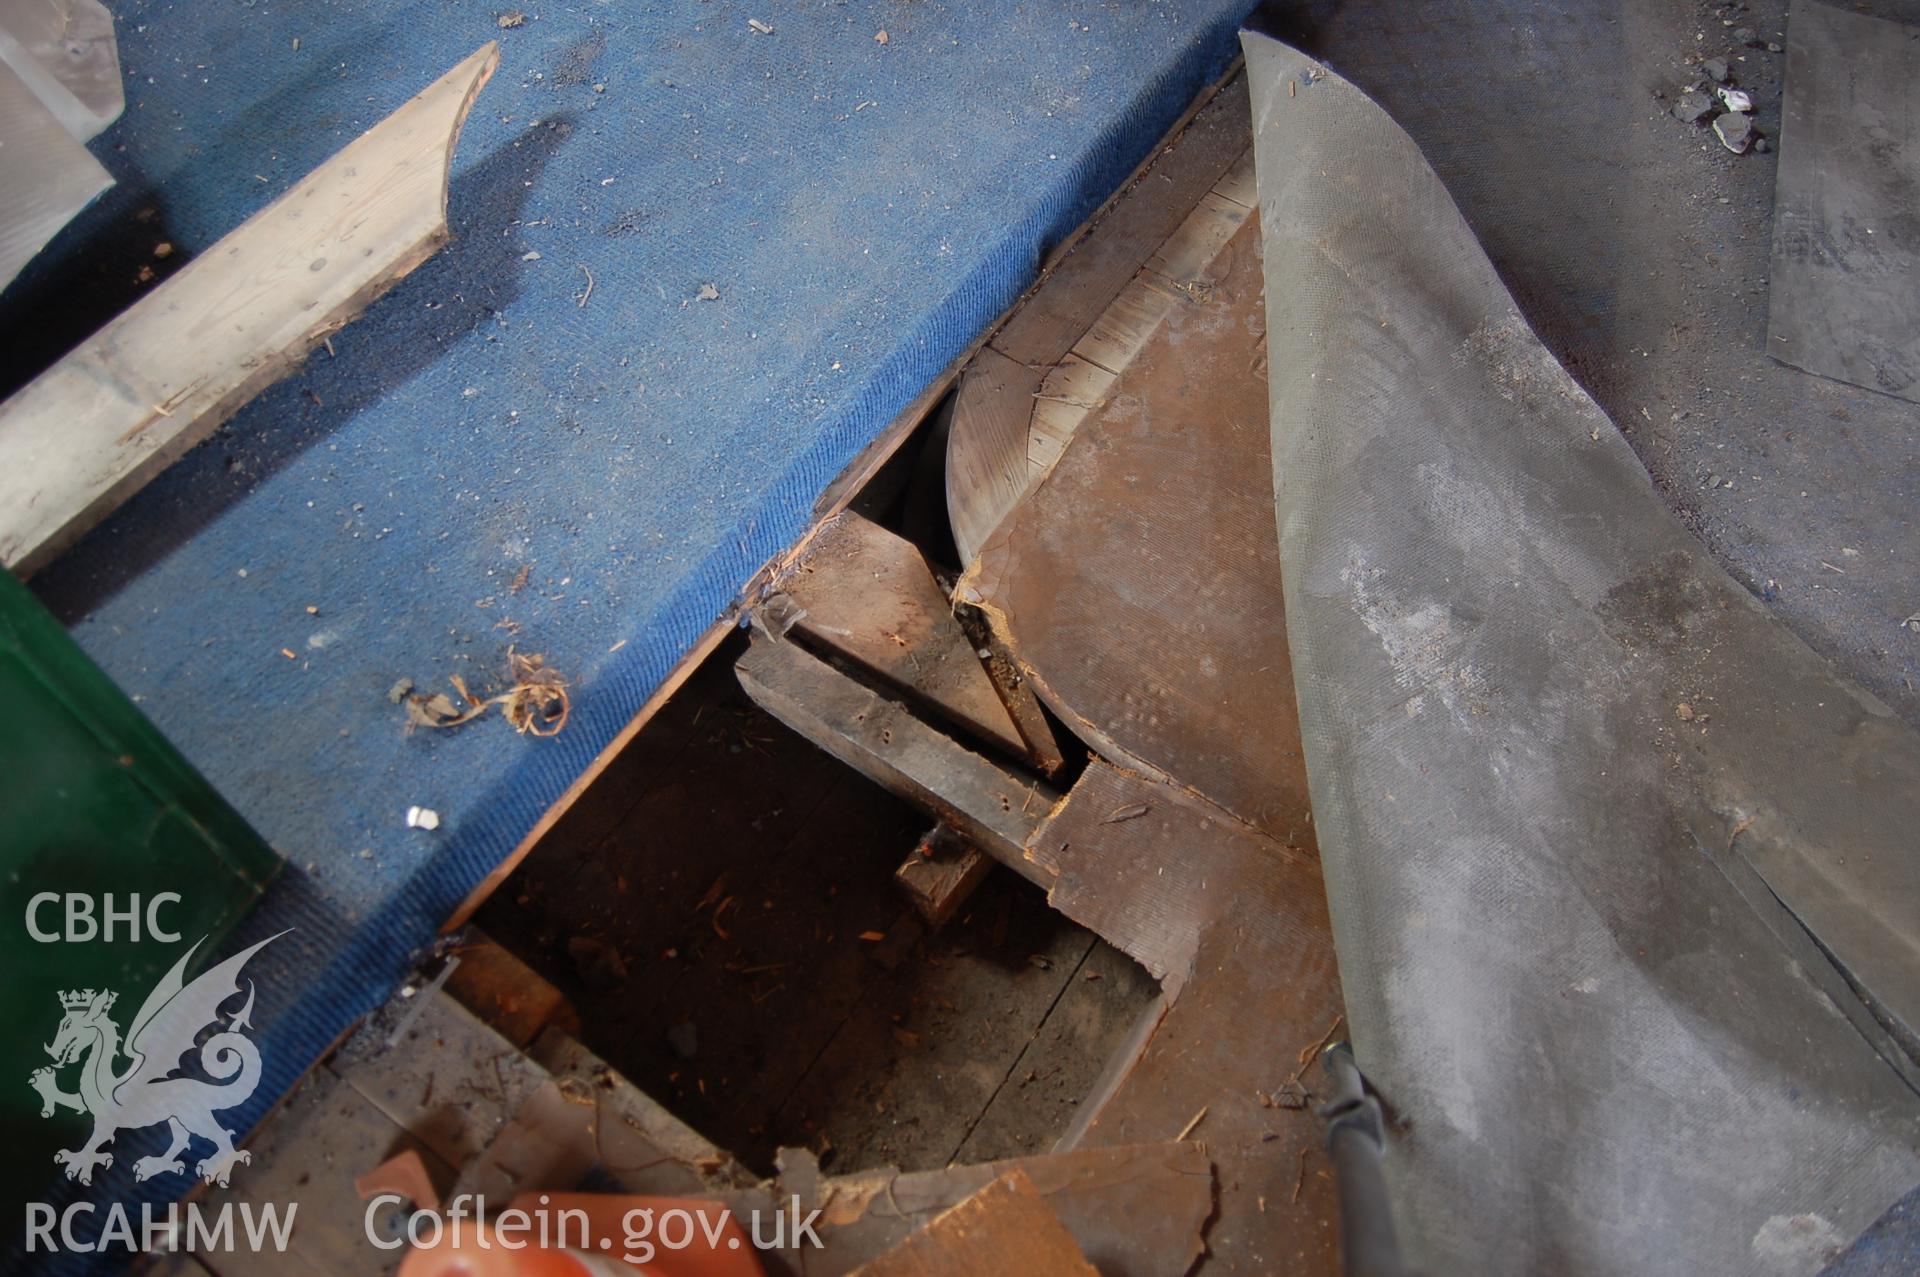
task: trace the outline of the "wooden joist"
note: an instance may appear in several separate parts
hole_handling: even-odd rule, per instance
[[[753,700],[783,723],[893,793],[933,811],[975,847],[1037,882],[1041,873],[1024,857],[1025,844],[1060,797],[1049,785],[1012,774],[915,717],[904,705],[885,697],[790,642],[756,637],[735,668],[741,683]]]
[[[1074,1137],[1089,1145],[1172,1137],[1193,1123],[1224,1170],[1216,1253],[1286,1259],[1286,1267],[1307,1273],[1335,1270],[1332,1183],[1313,1162],[1323,1132],[1307,1105],[1308,1068],[1320,1042],[1339,1032],[1342,1002],[1322,882],[1314,860],[1208,804],[1188,789],[1094,762],[1063,801],[1036,785],[1030,810],[1022,810],[1026,784],[790,642],[759,641],[736,666],[744,687],[775,716],[892,791],[924,806],[1047,890],[1051,905],[1138,961],[1168,992],[1161,1012],[1087,1102]]]
[[[0,562],[25,575],[44,565],[216,428],[445,242],[447,175],[460,128],[476,95],[498,64],[497,47],[490,42],[225,237],[0,407]]]

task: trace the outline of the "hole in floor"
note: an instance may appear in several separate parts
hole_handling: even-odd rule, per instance
[[[909,1171],[1042,1152],[1051,1148],[1159,992],[1146,971],[1049,907],[1040,889],[997,868],[944,928],[929,932],[892,877],[933,821],[792,732],[748,699],[732,670],[746,637],[736,632],[712,654],[562,817],[475,921],[567,994],[580,1015],[584,1044],[704,1135],[760,1173],[770,1173],[778,1146],[810,1147],[836,1173],[889,1164]],[[944,462],[947,403],[856,494],[852,508],[915,542],[936,569],[951,572],[956,556],[945,520]]]
[[[913,1170],[1048,1151],[1158,991],[1144,970],[1047,906],[1043,893],[1014,874],[997,869],[944,929],[931,933],[894,887],[893,872],[931,821],[781,725],[747,699],[731,669],[744,640],[738,635],[724,643],[572,807],[476,921],[560,988],[580,1012],[582,1042],[706,1136],[765,1174],[779,1145],[811,1147],[836,1172],[887,1164]]]

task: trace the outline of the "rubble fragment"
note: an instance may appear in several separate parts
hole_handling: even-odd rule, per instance
[[[1670,110],[1674,117],[1686,123],[1699,123],[1713,112],[1713,100],[1704,93],[1694,89],[1685,93]]]
[[[1753,143],[1755,132],[1751,116],[1735,111],[1719,115],[1713,122],[1713,131],[1725,148],[1735,154],[1744,154]]]

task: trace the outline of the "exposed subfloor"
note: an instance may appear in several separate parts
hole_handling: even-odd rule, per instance
[[[925,828],[925,818],[777,723],[745,698],[731,670],[738,638],[711,657],[566,815],[477,921],[564,991],[580,1012],[582,1041],[709,1138],[765,1173],[779,1145],[811,1147],[836,1172],[886,1164],[914,1170],[1047,1151],[1157,990],[1145,971],[1049,907],[1039,890],[997,870],[946,928],[930,935],[895,889],[891,875]]]

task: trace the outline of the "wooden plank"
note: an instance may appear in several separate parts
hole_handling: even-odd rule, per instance
[[[471,1194],[477,1199],[504,1201],[526,1191],[565,1191],[579,1187],[599,1163],[598,1136],[601,1125],[596,1099],[590,1090],[577,1101],[550,1080],[536,1087],[494,1139],[465,1165],[452,1192],[455,1197]]]
[[[963,377],[958,390],[948,442],[946,483],[948,514],[962,562],[971,562],[979,547],[1027,487],[1026,444],[1034,400],[1044,376],[1042,368],[1021,363],[990,347],[981,351]]]
[[[1133,283],[1142,265],[1247,149],[1248,109],[1244,80],[1236,75],[1150,158],[1083,235],[1065,249],[993,337],[960,381],[948,444],[948,512],[963,565],[972,562],[979,546],[1030,486],[1029,425],[1044,376]],[[1154,309],[1145,329],[1149,331],[1163,310]]]
[[[1039,1029],[1096,940],[1020,884],[1002,881],[989,890],[990,903],[971,909],[972,923],[956,923],[954,934],[941,943],[905,946],[897,967],[872,983],[856,1008],[805,1072],[781,1109],[777,1126],[787,1132],[819,1131],[830,1138],[837,1163],[855,1167],[887,1164],[923,1167],[949,1165]]]
[[[551,1074],[556,1084],[574,1106],[587,1109],[592,1116],[587,1128],[597,1169],[627,1192],[655,1194],[694,1194],[748,1186],[758,1179],[732,1156],[701,1135],[568,1034],[552,1029],[535,1043],[531,1057]]]
[[[1035,860],[1058,875],[1050,897],[1056,907],[1167,977],[1169,1004],[1134,1059],[1101,1098],[1080,1136],[1079,1147],[1164,1138],[1188,1128],[1220,1166],[1219,1214],[1210,1230],[1208,1264],[1254,1272],[1337,1273],[1336,1202],[1321,1147],[1324,1131],[1307,1097],[1321,1082],[1311,1065],[1320,1042],[1339,1032],[1343,1005],[1323,885],[1315,862],[1226,816],[1182,788],[1151,781],[1096,762],[1031,845]]]
[[[527,1096],[547,1079],[545,1072],[441,989],[391,1001],[343,1045],[326,1067],[456,1171],[492,1142]],[[376,1156],[354,1170],[356,1175],[383,1160]]]
[[[768,641],[758,636],[735,666],[742,685],[754,700],[781,722],[897,795],[924,806],[951,825],[973,845],[1038,882],[1039,878],[1024,854],[1024,843],[1059,797],[1046,783],[1014,775],[914,717],[906,708],[836,670],[789,642]]]
[[[232,1203],[238,1231],[240,1210],[273,1208],[292,1223],[287,1248],[195,1251],[196,1259],[221,1277],[306,1277],[336,1273],[393,1273],[405,1250],[377,1250],[366,1240],[366,1206],[358,1197],[356,1179],[401,1152],[418,1152],[433,1178],[450,1183],[454,1174],[419,1140],[343,1081],[322,1068],[312,1072],[246,1143],[252,1162],[235,1170],[230,1188],[208,1190],[200,1208],[213,1213]],[[376,1223],[392,1226],[391,1213]]]
[[[1133,1147],[1087,1149],[923,1172],[900,1172],[886,1167],[833,1178],[823,1177],[810,1154],[787,1149],[778,1181],[758,1189],[719,1198],[735,1212],[788,1210],[797,1196],[802,1217],[815,1208],[823,1212],[815,1228],[822,1246],[788,1247],[759,1253],[770,1274],[841,1277],[884,1255],[937,1216],[1016,1168],[1024,1173],[1103,1277],[1166,1277],[1187,1272],[1203,1249],[1201,1232],[1214,1207],[1214,1170],[1205,1152],[1192,1143],[1166,1142]],[[1025,1271],[1016,1266],[978,1270],[984,1273]]]
[[[1054,1147],[1074,1147],[1070,1138],[1075,1117],[1110,1089],[1100,1086],[1117,1042],[1126,1066],[1133,1060],[1127,1048],[1142,1010],[1155,1004],[1157,989],[1151,976],[1138,964],[1103,939],[1094,944],[1031,1041],[1027,1043],[1006,1078],[952,1159],[962,1164],[1003,1157],[1043,1153]]]
[[[931,929],[938,929],[946,924],[988,874],[994,862],[944,825],[937,825],[924,836],[894,874],[902,893],[910,900]]]
[[[212,431],[250,398],[297,366],[311,349],[432,254],[448,237],[445,208],[448,171],[458,134],[472,102],[497,65],[498,48],[490,42],[225,237],[0,407],[0,561],[24,575],[45,564]]]
[[[1211,284],[1207,274],[1226,245],[1245,225],[1250,215],[1249,208],[1210,191],[1200,202],[1175,234],[1168,238],[1147,261],[1145,269],[1161,275],[1192,296],[1196,285],[1204,288]]]
[[[1031,474],[1030,485],[1039,481],[1053,468],[1079,424],[1087,414],[1103,404],[1115,379],[1115,373],[1070,352],[1047,375],[1036,398],[1029,427],[1028,458]]]
[[[1143,273],[1132,279],[1076,344],[1072,352],[1114,374],[1123,371],[1158,329],[1163,320],[1179,306],[1190,304],[1193,299],[1175,283],[1156,273]]]
[[[986,667],[997,691],[1027,744],[1029,755],[1045,778],[1055,779],[1064,767],[1065,761],[1058,739],[1023,671],[977,607],[956,604],[955,611]]]
[[[1015,1170],[945,1213],[883,1257],[856,1270],[855,1277],[972,1277],[984,1273],[1021,1273],[1041,1277],[1099,1277],[1074,1240],[1023,1172]]]
[[[1176,308],[1204,303],[1210,297],[1216,261],[1252,213],[1248,207],[1218,190],[1206,192],[1078,339],[1072,351],[1046,372],[1033,396],[1026,451],[1027,471],[1019,491],[1014,493],[1014,467],[1006,460],[1011,426],[1002,420],[969,423],[972,433],[949,443],[949,507],[955,518],[956,541],[967,563],[1012,508],[1053,468],[1081,422],[1108,399],[1117,375],[1142,351]],[[984,387],[970,390],[963,381],[960,403],[982,412],[1011,410],[987,400]],[[1251,177],[1249,148],[1240,159]]]
[[[1215,193],[1250,210],[1258,210],[1258,199],[1255,181],[1254,154],[1251,146],[1229,169],[1214,188]]]
[[[1026,754],[1026,744],[987,672],[955,618],[949,601],[917,547],[850,510],[827,521],[774,587],[797,607],[792,629],[915,696],[983,742],[1017,758]]]
[[[1051,268],[992,338],[992,347],[1018,362],[1046,366],[1058,361],[1136,273],[1149,254],[1177,229],[1197,203],[1249,148],[1250,110],[1244,76],[1236,75],[1179,133],[1155,153],[1101,219]]]
[[[513,1045],[525,1049],[551,1024],[573,1031],[579,1027],[578,1015],[559,990],[514,954],[475,929],[464,940],[457,952],[458,962],[445,983],[445,992]]]

